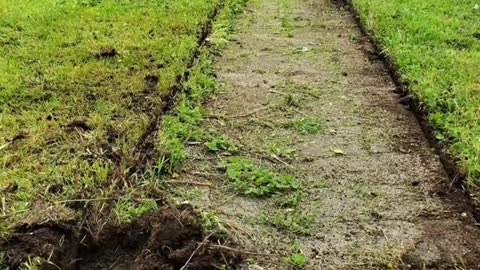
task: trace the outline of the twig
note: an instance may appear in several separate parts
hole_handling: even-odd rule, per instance
[[[292,169],[295,169],[295,167],[289,164],[285,161],[279,158],[277,155],[273,154],[272,153],[271,157],[279,162]]]
[[[211,245],[211,247],[216,248],[217,248],[234,252],[241,253],[248,255],[252,255],[267,256],[277,256],[274,254],[264,253],[260,253],[254,252],[244,251],[230,247],[222,245]]]
[[[108,267],[108,269],[113,269],[113,267],[117,264],[120,259],[120,255],[115,262]]]
[[[208,240],[214,233],[213,232],[206,236],[205,238],[199,245],[192,253],[189,258],[186,262],[180,269],[180,270],[184,270],[190,262],[194,256],[200,249]]]
[[[223,260],[224,260],[224,262],[227,267],[228,270],[230,267],[228,262],[222,250],[220,250],[221,255]],[[217,243],[220,244],[220,240],[217,240]]]
[[[187,181],[182,181],[172,180],[168,180],[170,181],[165,181],[166,183],[175,184],[181,184],[192,185],[201,186],[212,187],[212,185],[208,183],[195,182]]]

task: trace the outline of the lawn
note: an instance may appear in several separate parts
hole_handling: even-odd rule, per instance
[[[350,0],[358,12],[364,25],[373,33],[376,40],[396,65],[403,80],[409,84],[411,89],[425,106],[430,121],[436,132],[437,138],[451,145],[452,152],[457,159],[460,167],[467,175],[468,183],[473,193],[478,192],[480,171],[480,2],[473,0],[454,1],[450,0],[427,0],[423,1],[411,0]]]
[[[18,222],[39,222],[38,217],[53,219],[63,213],[68,216],[71,208],[64,207],[66,201],[71,201],[110,196],[114,186],[139,186],[141,177],[133,170],[139,160],[145,161],[145,154],[138,151],[157,116],[158,111],[170,91],[186,73],[197,50],[200,37],[219,4],[219,0],[174,0],[158,1],[136,0],[27,0],[21,1],[5,0],[0,2],[0,144],[1,232]],[[138,207],[139,211],[152,204],[148,201],[145,207]],[[131,205],[126,201],[123,206],[128,209]],[[145,146],[143,150],[155,146]]]

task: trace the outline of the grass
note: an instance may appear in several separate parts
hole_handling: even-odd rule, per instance
[[[228,34],[233,28],[232,20],[245,4],[245,0],[227,0],[213,27],[214,33],[210,40],[213,46],[205,47],[197,54],[199,36],[219,5],[219,0],[141,1],[79,1],[29,0],[18,3],[8,0],[0,4],[0,188],[12,191],[2,193],[2,221],[0,225],[2,235],[20,222],[33,223],[44,218],[41,209],[57,212],[57,219],[68,219],[72,211],[63,202],[80,197],[86,200],[85,204],[96,204],[95,197],[112,198],[115,204],[113,208],[117,223],[129,223],[142,214],[156,209],[156,203],[150,193],[158,193],[157,181],[160,173],[173,173],[184,163],[186,156],[184,144],[191,141],[203,140],[205,135],[198,127],[203,116],[202,103],[215,89],[215,81],[210,54],[228,39]],[[163,103],[167,94],[188,71],[189,77],[176,97],[176,105],[171,114],[163,117],[151,146],[152,152],[145,165],[145,171],[131,171],[144,154],[138,147],[156,119],[155,112]],[[117,196],[116,192],[123,188],[139,191],[134,195]],[[190,70],[189,63],[196,53],[199,57]],[[59,185],[58,192],[50,192],[55,187]]]
[[[430,122],[436,131],[437,138],[450,144],[452,152],[457,159],[460,166],[468,175],[468,182],[473,191],[478,191],[480,170],[480,121],[478,109],[480,106],[480,11],[476,6],[479,2],[475,0],[456,1],[440,0],[417,1],[413,0],[395,0],[391,1],[371,0],[350,0],[361,16],[362,23],[373,33],[376,40],[396,65],[403,80],[409,84],[412,90],[426,107]]]
[[[286,231],[300,236],[307,236],[312,235],[313,227],[315,220],[315,216],[307,211],[303,211],[300,209],[278,209],[271,212],[265,213],[263,217],[263,223],[270,225],[280,230]]]
[[[284,0],[281,2],[280,9],[280,15],[278,19],[280,20],[280,33],[281,33],[290,38],[294,36],[295,26],[294,21],[290,12],[291,9],[294,4],[294,2],[290,0]]]
[[[302,118],[297,120],[289,122],[285,125],[287,126],[285,127],[292,128],[298,132],[302,135],[307,135],[322,134],[326,131],[325,130],[322,124],[317,119],[309,118]]]
[[[239,149],[239,146],[229,140],[224,136],[219,136],[221,137],[215,137],[206,144],[206,146],[210,152],[223,152],[229,154],[234,154],[238,153]]]
[[[305,255],[303,254],[301,250],[301,246],[300,241],[296,240],[291,247],[292,253],[289,257],[284,257],[283,260],[284,263],[292,268],[292,269],[297,270],[305,269],[307,263],[307,259]]]
[[[253,162],[247,159],[233,157],[228,160],[226,167],[226,173],[227,177],[234,185],[236,190],[240,191],[242,194],[254,197],[270,197],[275,194],[293,190],[297,190],[298,186],[294,178],[290,176],[276,174],[267,169],[256,166]]]

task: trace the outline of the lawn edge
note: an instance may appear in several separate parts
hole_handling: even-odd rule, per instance
[[[443,183],[445,191],[449,192],[453,188],[460,197],[455,198],[456,203],[467,204],[469,209],[475,217],[476,221],[480,223],[480,211],[479,207],[480,194],[469,185],[468,173],[460,167],[459,160],[450,150],[452,144],[450,143],[438,140],[435,135],[435,130],[428,118],[429,114],[428,108],[424,104],[416,92],[412,90],[409,82],[403,79],[396,63],[381,44],[376,40],[375,35],[362,21],[360,12],[354,5],[352,0],[331,0],[336,7],[345,9],[351,14],[351,18],[360,30],[364,38],[366,38],[368,43],[372,45],[375,54],[382,63],[395,85],[396,90],[394,92],[398,95],[399,103],[403,104],[406,108],[414,114],[424,135],[437,154],[442,165],[449,177],[449,183]]]

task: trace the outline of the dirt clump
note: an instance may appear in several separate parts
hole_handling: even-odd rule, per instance
[[[201,226],[198,222],[198,216],[190,206],[184,205],[178,208],[164,207],[159,210],[144,216],[131,224],[123,226],[106,226],[96,237],[76,224],[46,224],[18,227],[8,239],[0,240],[0,250],[3,254],[4,262],[11,269],[18,269],[22,263],[36,257],[49,259],[41,264],[40,269],[61,269],[66,270],[99,269],[136,269],[140,270],[161,269],[214,269],[223,265],[234,265],[240,261],[240,257],[232,253],[213,248],[212,242],[220,240],[213,237],[205,236]]]

